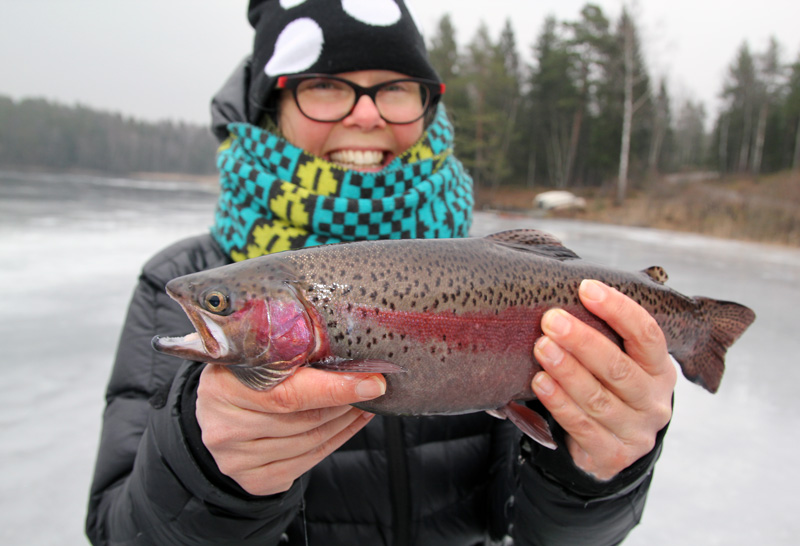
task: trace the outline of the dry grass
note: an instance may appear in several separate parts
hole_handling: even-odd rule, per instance
[[[800,246],[800,175],[785,172],[761,177],[757,180],[742,177],[691,182],[672,182],[662,179],[653,184],[651,191],[633,193],[622,207],[614,206],[612,198],[602,192],[579,192],[589,203],[586,211],[563,213],[557,215],[614,224],[649,227],[698,233],[712,236],[794,246]],[[477,193],[478,207],[529,213],[534,195],[543,189],[534,190],[503,188],[491,196]]]

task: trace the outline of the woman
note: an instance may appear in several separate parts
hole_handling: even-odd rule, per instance
[[[214,130],[224,141],[218,156],[222,190],[212,233],[182,241],[161,252],[145,265],[128,313],[107,395],[107,406],[89,508],[86,531],[94,544],[477,544],[511,534],[517,544],[609,544],[619,542],[638,521],[670,412],[675,373],[657,324],[635,303],[599,283],[583,282],[582,302],[623,336],[627,354],[592,329],[559,310],[546,314],[534,354],[545,370],[533,379],[537,410],[549,412],[559,449],[553,452],[528,443],[511,424],[480,414],[447,417],[393,418],[370,415],[349,405],[382,395],[386,381],[378,374],[343,375],[304,368],[269,392],[256,392],[244,386],[224,368],[183,361],[151,351],[152,335],[182,335],[192,329],[181,309],[164,294],[164,284],[174,277],[279,250],[362,238],[466,236],[471,220],[471,181],[452,154],[452,134],[443,109],[436,107],[442,88],[427,59],[422,39],[402,2],[253,1],[248,14],[256,32],[252,59],[241,65],[213,102]]]

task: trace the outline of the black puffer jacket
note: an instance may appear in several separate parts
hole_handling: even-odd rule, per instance
[[[164,292],[165,283],[175,277],[228,263],[228,259],[207,234],[168,247],[145,265],[130,306],[107,394],[107,405],[89,507],[86,532],[94,544],[259,544],[469,545],[480,544],[510,532],[517,544],[613,544],[623,539],[640,517],[659,447],[610,482],[601,484],[576,469],[563,446],[555,452],[528,445],[513,426],[482,413],[454,417],[378,418],[284,493],[267,497],[252,497],[219,472],[202,444],[194,415],[195,387],[202,364],[185,362],[153,351],[149,342],[154,334],[181,335],[193,329],[179,307]]]

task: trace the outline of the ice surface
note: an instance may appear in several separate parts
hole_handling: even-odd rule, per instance
[[[20,175],[0,172],[0,285],[2,289],[0,391],[0,544],[37,546],[85,543],[83,523],[104,401],[103,397],[124,313],[141,264],[156,251],[179,238],[204,231],[211,222],[215,195],[194,185],[172,183],[169,193],[140,182],[98,178]],[[633,270],[661,264],[670,276],[669,285],[684,293],[738,301],[754,308],[759,318],[728,354],[726,374],[718,394],[713,396],[680,378],[675,395],[675,411],[641,524],[629,537],[627,545],[724,544],[795,544],[800,525],[794,515],[800,476],[796,459],[800,421],[797,310],[800,303],[800,251],[661,231],[478,213],[473,233],[479,235],[522,226],[548,230],[585,259]]]

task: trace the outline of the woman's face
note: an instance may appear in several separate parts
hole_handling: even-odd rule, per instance
[[[284,136],[290,143],[324,159],[351,169],[366,171],[379,171],[396,157],[404,152],[422,136],[424,128],[424,118],[409,124],[400,125],[388,123],[381,118],[373,101],[365,95],[360,98],[351,114],[337,122],[320,122],[309,119],[300,112],[290,91],[283,90],[279,99],[278,114],[278,124]],[[407,77],[399,73],[381,70],[366,70],[336,74],[363,87],[370,87],[386,81]]]

